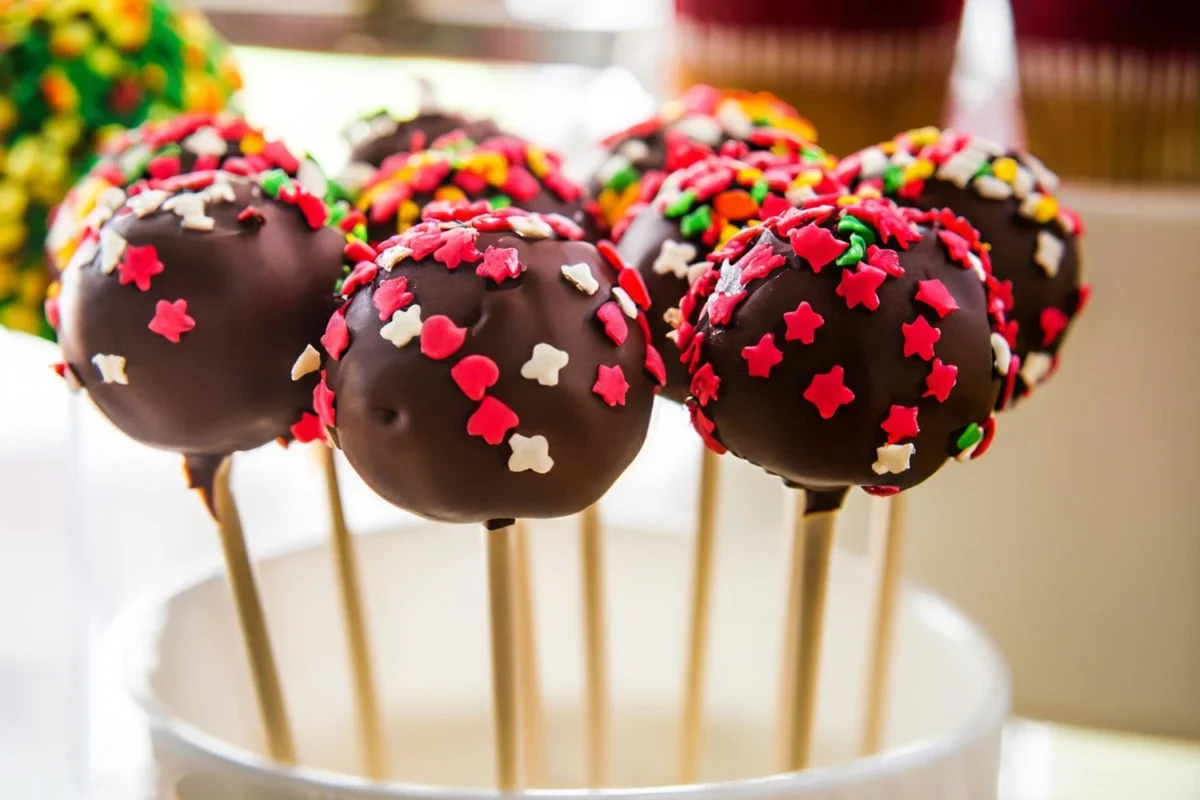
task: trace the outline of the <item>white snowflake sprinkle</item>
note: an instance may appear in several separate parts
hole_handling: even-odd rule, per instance
[[[222,172],[217,177],[214,182],[200,192],[204,200],[209,203],[230,203],[236,201],[236,195],[232,186]]]
[[[99,266],[102,273],[107,275],[112,273],[120,262],[128,243],[121,235],[111,228],[105,228],[100,232],[99,243],[99,250],[101,257]]]
[[[559,381],[559,371],[569,363],[569,356],[567,352],[558,349],[547,343],[539,343],[534,346],[531,357],[521,368],[522,377],[531,380],[535,380],[543,386],[556,386]]]
[[[607,157],[596,172],[596,178],[600,185],[605,186],[616,175],[623,170],[631,166],[630,160],[625,156],[619,153],[614,153]]]
[[[599,284],[592,272],[588,264],[581,262],[573,265],[563,265],[561,269],[563,276],[579,290],[589,295],[594,295],[599,288]]]
[[[547,438],[542,435],[536,435],[530,438],[514,432],[508,441],[512,451],[508,464],[509,471],[520,472],[531,470],[539,474],[544,474],[550,471],[554,463],[548,452],[549,448]]]
[[[172,212],[181,218],[182,227],[195,230],[212,231],[216,222],[206,214],[206,201],[203,195],[191,192],[178,194],[168,198],[162,205],[163,210]]]
[[[1004,336],[997,332],[993,332],[990,337],[990,341],[992,349],[995,368],[1000,376],[1007,376],[1011,365],[1011,360],[1012,356],[1010,347]]]
[[[1021,376],[1025,384],[1031,388],[1041,384],[1049,375],[1053,369],[1054,359],[1049,353],[1034,351],[1027,355],[1021,366]]]
[[[103,383],[110,384],[128,385],[128,379],[125,371],[126,363],[125,357],[113,354],[97,354],[92,357],[92,362],[101,374]]]
[[[723,294],[730,295],[738,293],[742,289],[741,278],[742,272],[740,268],[727,259],[721,266],[719,279],[714,290],[714,294]]]
[[[228,143],[213,126],[203,126],[182,141],[182,148],[199,156],[208,155],[220,157],[225,155],[228,150]]]
[[[806,201],[816,196],[816,192],[811,186],[805,185],[791,185],[786,189],[785,196],[789,203],[795,206],[801,206]]]
[[[724,132],[720,122],[707,115],[692,114],[683,118],[674,124],[673,128],[690,139],[714,147],[720,144],[724,136]]]
[[[890,474],[899,474],[909,469],[912,456],[915,452],[915,446],[912,442],[904,444],[887,444],[877,448],[877,459],[872,466],[873,471],[878,475]]]
[[[1011,196],[1014,188],[1008,183],[992,175],[981,175],[973,180],[972,186],[978,194],[988,199],[1002,200]]]
[[[988,154],[977,146],[977,142],[973,142],[965,148],[952,156],[937,170],[936,177],[953,183],[961,188],[966,188],[979,169],[988,159]]]
[[[141,142],[130,147],[117,156],[118,169],[128,178],[134,177],[142,173],[152,156],[150,149]]]
[[[300,163],[297,174],[296,180],[311,193],[318,197],[324,197],[328,190],[328,181],[324,172],[316,162],[309,157],[305,157]]]
[[[1043,197],[1041,193],[1035,191],[1026,196],[1022,202],[1019,208],[1020,215],[1029,219],[1034,219],[1040,202]]]
[[[658,255],[652,265],[653,273],[661,275],[672,274],[679,279],[686,279],[689,267],[697,256],[697,248],[692,243],[666,240],[662,244]]]
[[[82,229],[99,229],[112,218],[114,211],[106,206],[101,205],[97,205],[82,219]],[[68,226],[68,230],[71,234],[76,232],[73,227]]]
[[[413,251],[405,246],[397,245],[388,248],[378,255],[375,263],[386,272],[390,272],[396,264],[412,255]]]
[[[147,190],[129,198],[128,205],[138,218],[143,218],[157,211],[171,195],[167,192],[159,190]]]
[[[553,229],[542,219],[538,217],[514,216],[509,218],[509,223],[512,230],[523,238],[530,239],[547,239],[553,235]]]
[[[890,163],[888,156],[876,145],[862,150],[859,155],[860,161],[860,177],[865,180],[881,177]]]
[[[1053,193],[1059,186],[1059,177],[1044,164],[1040,159],[1026,152],[1018,153],[1018,158],[1023,165],[1029,169],[1033,176],[1043,189]]]
[[[613,295],[618,304],[627,317],[632,319],[636,319],[638,311],[637,305],[626,291],[622,288],[618,286],[613,288]]]
[[[293,382],[306,375],[316,371],[320,368],[321,359],[319,353],[311,344],[307,344],[304,350],[297,359],[292,367],[290,375]]]
[[[99,251],[99,244],[97,240],[93,238],[88,238],[80,244],[70,259],[64,271],[74,269],[91,263]]]
[[[412,339],[420,334],[423,324],[420,316],[421,310],[419,305],[412,305],[404,309],[398,310],[392,315],[391,320],[380,329],[380,336],[392,342],[398,348],[406,346]]]
[[[641,139],[634,138],[627,140],[620,145],[618,149],[619,153],[631,162],[636,163],[646,159],[649,155],[649,146]]]
[[[1046,230],[1039,232],[1037,239],[1037,248],[1034,258],[1035,262],[1040,266],[1048,278],[1053,278],[1057,275],[1064,252],[1064,245],[1061,239]]]
[[[981,259],[973,252],[967,251],[967,258],[973,270],[980,280],[986,284],[988,276]]]
[[[717,110],[716,117],[729,137],[737,139],[748,139],[754,130],[754,125],[752,120],[742,109],[739,103],[731,98],[724,101]]]
[[[1035,182],[1033,174],[1026,168],[1019,165],[1013,183],[1013,193],[1019,199],[1023,199],[1033,191]]]
[[[96,205],[99,207],[104,207],[114,212],[123,206],[127,200],[127,196],[125,192],[121,187],[111,186],[102,191],[96,199]]]

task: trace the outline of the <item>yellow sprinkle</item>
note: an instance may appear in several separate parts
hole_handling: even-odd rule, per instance
[[[248,155],[256,155],[262,152],[265,147],[265,139],[260,132],[252,130],[244,135],[239,143],[239,147],[243,154]]]
[[[921,128],[913,129],[907,132],[907,136],[916,146],[921,147],[934,143],[940,138],[941,133],[938,128],[931,126],[927,126]]]
[[[817,138],[817,133],[814,127],[806,120],[795,118],[784,117],[774,121],[774,127],[787,131],[808,142],[815,142]]]
[[[747,167],[738,171],[736,177],[737,182],[746,186],[752,185],[762,178],[763,173],[758,169]]]
[[[890,156],[895,153],[897,146],[896,142],[893,140],[885,142],[878,145],[879,149],[886,155]]]
[[[993,175],[997,178],[1010,184],[1014,182],[1018,173],[1018,167],[1017,163],[1014,159],[1007,157],[1002,157],[997,159],[992,163],[991,168]]]
[[[728,240],[738,233],[740,229],[736,226],[727,223],[723,227],[718,242],[717,249],[723,247]]]
[[[861,197],[857,195],[848,195],[837,198],[838,205],[850,205],[859,201]]]
[[[1055,219],[1058,213],[1059,206],[1056,198],[1048,195],[1043,195],[1037,204],[1034,213],[1034,219],[1040,223],[1047,223]]]
[[[601,191],[597,197],[597,202],[606,219],[613,220],[614,218],[613,210],[619,202],[618,194],[611,188],[606,188]]]
[[[927,159],[918,159],[906,167],[904,176],[905,181],[924,180],[932,177],[935,171],[935,167],[933,163]]]
[[[383,183],[379,183],[365,190],[358,198],[355,204],[358,210],[364,212],[368,210],[373,204],[375,197],[382,191]]]
[[[797,174],[793,181],[793,185],[799,187],[813,187],[820,183],[823,177],[820,169],[809,169]]]
[[[550,173],[550,165],[548,160],[544,151],[539,148],[530,146],[527,150],[527,161],[530,171],[539,179],[543,178]]]
[[[878,198],[882,196],[880,191],[878,188],[866,186],[862,186],[857,189],[857,193],[860,197],[867,198]]]
[[[442,186],[437,189],[434,194],[434,199],[438,201],[453,202],[461,201],[467,199],[465,194],[462,189],[456,186]]]
[[[400,227],[400,232],[410,227],[418,221],[420,217],[420,209],[416,203],[410,200],[405,200],[400,205],[398,211],[398,219]]]

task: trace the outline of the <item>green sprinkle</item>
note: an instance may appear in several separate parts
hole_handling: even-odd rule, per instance
[[[358,223],[351,232],[354,237],[366,242],[368,233],[366,223]]]
[[[770,126],[771,122],[769,118],[765,116],[761,116],[752,118],[752,124],[758,127],[765,127]]]
[[[687,189],[681,193],[666,206],[665,212],[665,216],[672,219],[682,216],[691,210],[697,198],[695,191],[691,189]]]
[[[841,256],[837,258],[835,263],[839,266],[845,267],[852,266],[859,263],[865,256],[866,245],[863,238],[859,233],[855,232],[850,234],[850,246]]]
[[[982,428],[975,422],[969,424],[963,432],[958,438],[956,444],[961,453],[977,445],[983,438],[983,433]]]
[[[329,213],[328,224],[332,226],[339,226],[348,214],[348,207],[340,203],[330,207]]]
[[[290,179],[288,175],[282,170],[278,169],[273,169],[264,172],[260,175],[259,182],[264,191],[272,197],[277,198],[282,189]]]
[[[801,150],[804,162],[823,162],[826,158],[826,154],[822,151],[818,149],[810,147],[806,147]]]
[[[611,176],[606,186],[616,192],[620,193],[640,179],[640,175],[637,169],[630,165],[626,165]]]
[[[512,206],[513,201],[507,194],[498,194],[489,198],[489,202],[494,210],[498,210]]]
[[[858,218],[851,215],[846,215],[839,220],[837,230],[841,233],[857,233],[864,239],[867,245],[871,245],[875,244],[876,238],[874,231],[864,222]]]
[[[754,185],[751,191],[751,196],[760,206],[768,193],[768,186],[767,182],[763,180],[759,180]]]
[[[979,177],[992,175],[991,162],[985,161],[972,177],[972,180]]]
[[[904,170],[899,166],[894,164],[890,164],[885,169],[883,176],[883,189],[884,193],[890,195],[896,193],[904,184]]]
[[[700,236],[712,226],[712,212],[709,206],[703,205],[686,215],[680,222],[680,231],[686,237]]]

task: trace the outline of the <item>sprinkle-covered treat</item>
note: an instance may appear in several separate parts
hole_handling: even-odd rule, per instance
[[[276,168],[297,179],[312,193],[324,197],[329,191],[329,184],[320,168],[309,158],[295,155],[280,141],[268,139],[264,133],[238,116],[223,112],[186,114],[162,121],[149,122],[140,127],[115,136],[103,147],[100,159],[68,194],[55,213],[46,241],[48,266],[57,274],[71,260],[84,230],[104,221],[123,204],[128,191],[160,188],[180,174],[218,170],[251,177]]]
[[[561,217],[507,209],[472,217],[470,208],[431,207],[428,220],[382,243],[376,253],[368,248],[342,288],[349,301],[331,319],[324,338],[325,369],[314,402],[353,467],[373,489],[390,502],[428,518],[461,523],[570,515],[591,505],[602,496],[638,453],[646,434],[655,390],[664,376],[661,356],[649,343],[645,313],[650,301],[637,272],[622,265],[612,248],[581,242],[579,228]]]
[[[949,212],[918,212],[878,198],[856,198],[840,204],[794,209],[736,236],[713,257],[713,267],[694,283],[683,301],[677,339],[691,374],[689,406],[694,426],[711,449],[728,450],[805,489],[838,497],[849,487],[859,486],[876,495],[890,495],[926,480],[950,457],[977,457],[987,449],[994,431],[994,405],[1018,366],[1001,332],[1003,319],[1000,300],[988,288],[988,255],[971,225]]]
[[[1058,178],[1031,154],[1010,150],[970,133],[923,128],[903,133],[891,141],[862,150],[841,162],[837,174],[861,192],[881,192],[903,205],[924,209],[948,208],[968,219],[989,246],[996,284],[995,294],[1003,300],[1009,320],[1003,333],[1022,364],[1013,396],[1018,399],[1027,395],[1056,370],[1060,350],[1073,319],[1085,307],[1091,288],[1083,283],[1078,238],[1084,232],[1079,216],[1060,205],[1055,195]]]
[[[609,227],[616,226],[632,205],[652,199],[666,175],[714,154],[741,155],[747,149],[773,152],[777,155],[801,156],[811,161],[823,158],[824,152],[810,147],[818,140],[815,128],[792,107],[769,93],[718,89],[702,84],[692,87],[678,99],[664,106],[655,117],[610,136],[601,143],[609,153],[588,185],[589,192],[596,200],[601,218]],[[722,147],[730,141],[745,146],[731,151]]]
[[[686,399],[690,382],[688,373],[668,340],[681,298],[692,281],[708,269],[706,257],[746,226],[767,219],[819,195],[835,196],[846,191],[829,173],[835,161],[814,146],[804,160],[762,152],[749,152],[741,145],[743,161],[727,156],[711,156],[669,175],[652,202],[635,204],[615,228],[620,254],[640,272],[650,290],[653,304],[648,316],[655,344],[666,352],[667,384],[664,395],[680,403]]]
[[[337,301],[333,287],[343,274],[345,235],[323,201],[280,172],[265,173],[256,181],[227,173],[209,172],[178,176],[159,189],[145,189],[128,197],[107,223],[87,236],[64,273],[56,326],[64,360],[57,368],[72,387],[82,386],[105,415],[129,436],[151,446],[184,454],[195,485],[204,489],[221,457],[278,439],[312,440],[323,434],[312,408],[312,394],[319,377],[317,347]]]
[[[364,165],[377,170],[388,157],[401,153],[410,153],[431,148],[441,138],[461,130],[464,137],[475,142],[480,142],[503,134],[491,118],[473,119],[434,107],[424,108],[415,116],[407,119],[398,118],[384,109],[362,117],[347,127],[346,138],[351,146],[350,163],[356,165]]]
[[[16,1],[3,4],[0,14],[0,185],[0,326],[52,336],[41,310],[50,277],[45,272],[42,250],[48,213],[93,161],[95,149],[112,133],[152,118],[182,111],[215,111],[224,107],[242,83],[229,51],[201,16],[163,0],[108,2],[97,0]]]
[[[420,221],[424,207],[434,201],[454,203],[484,200],[495,210],[515,205],[533,212],[561,214],[583,228],[589,239],[594,230],[594,222],[584,210],[583,189],[561,172],[561,155],[514,137],[496,137],[475,147],[470,144],[462,149],[429,150],[390,157],[364,188],[356,204],[367,217],[370,242],[377,243],[409,228]]]

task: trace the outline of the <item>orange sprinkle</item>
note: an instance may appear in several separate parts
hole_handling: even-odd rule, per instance
[[[719,193],[714,200],[714,208],[718,215],[728,220],[743,220],[751,218],[757,214],[759,206],[747,191],[739,189]]]

